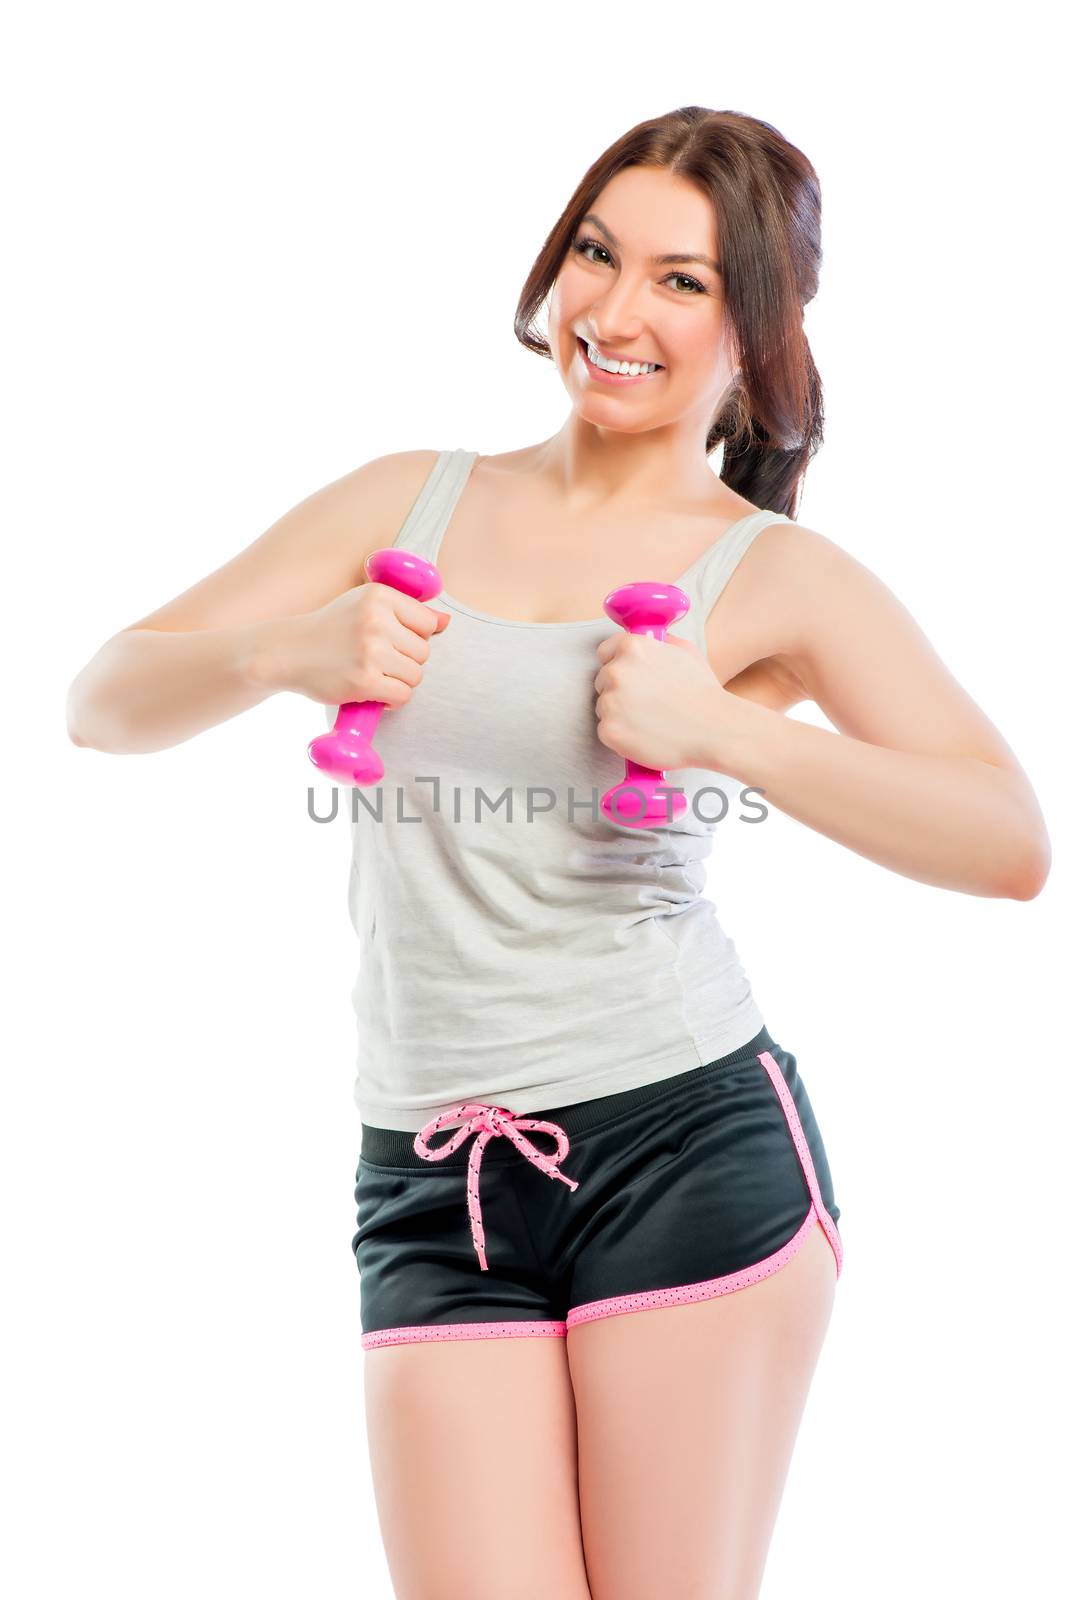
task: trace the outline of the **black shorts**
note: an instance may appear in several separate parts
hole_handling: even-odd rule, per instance
[[[713,1062],[639,1088],[536,1113],[517,1113],[478,1101],[455,1106],[416,1134],[364,1125],[356,1177],[357,1231],[351,1243],[359,1269],[363,1349],[435,1339],[565,1335],[570,1327],[595,1318],[699,1300],[734,1291],[773,1273],[790,1259],[813,1227],[823,1227],[841,1273],[842,1251],[831,1175],[820,1131],[795,1061],[764,1029],[749,1043]]]

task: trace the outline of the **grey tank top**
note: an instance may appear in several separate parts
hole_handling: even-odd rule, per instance
[[[607,616],[565,623],[522,623],[489,616],[444,591],[427,603],[452,614],[448,629],[432,638],[422,680],[405,706],[382,712],[374,742],[386,768],[379,786],[337,790],[340,816],[351,828],[349,911],[358,938],[359,964],[352,997],[357,1023],[356,1104],[363,1123],[414,1133],[430,1119],[465,1101],[493,1102],[524,1114],[635,1088],[705,1064],[751,1040],[764,1023],[737,953],[702,888],[717,817],[737,818],[743,784],[704,769],[673,769],[665,778],[685,789],[690,805],[672,825],[633,829],[603,816],[598,800],[624,776],[624,760],[598,741],[593,680],[600,667],[596,646],[618,628]],[[765,526],[788,517],[760,510],[731,525],[676,582],[690,598],[690,610],[670,630],[704,648],[706,618],[749,546]],[[393,543],[433,562],[478,451],[441,451]]]

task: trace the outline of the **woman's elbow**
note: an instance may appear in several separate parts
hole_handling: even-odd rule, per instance
[[[68,688],[65,708],[66,728],[69,739],[75,746],[86,747],[87,743],[80,730],[78,720],[78,713],[76,691],[77,679]]]
[[[1037,897],[1048,879],[1052,858],[1051,845],[1048,834],[1043,831],[1041,838],[1031,840],[1023,862],[1017,873],[1009,890],[1009,897],[1021,901],[1030,901]]]
[[[96,706],[90,696],[79,693],[78,680],[74,680],[68,692],[66,703],[66,728],[69,739],[76,747],[97,749],[106,753],[123,749],[123,739],[118,729],[116,715],[106,713],[103,708]]]

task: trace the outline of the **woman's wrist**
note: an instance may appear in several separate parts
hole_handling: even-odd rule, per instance
[[[768,707],[734,694],[718,685],[702,724],[703,736],[695,766],[759,787],[767,780],[773,768],[776,736],[783,718],[781,714]]]
[[[289,643],[294,619],[288,617],[251,624],[240,632],[238,643],[240,666],[249,684],[266,693],[283,692],[288,686]]]

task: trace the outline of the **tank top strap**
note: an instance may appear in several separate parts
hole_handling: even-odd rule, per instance
[[[478,456],[478,452],[455,449],[440,452],[394,540],[394,545],[434,563],[446,527],[469,474]]]
[[[745,553],[762,530],[774,522],[792,522],[786,515],[767,510],[759,510],[738,521],[713,543],[683,586],[703,623],[721,595]]]

